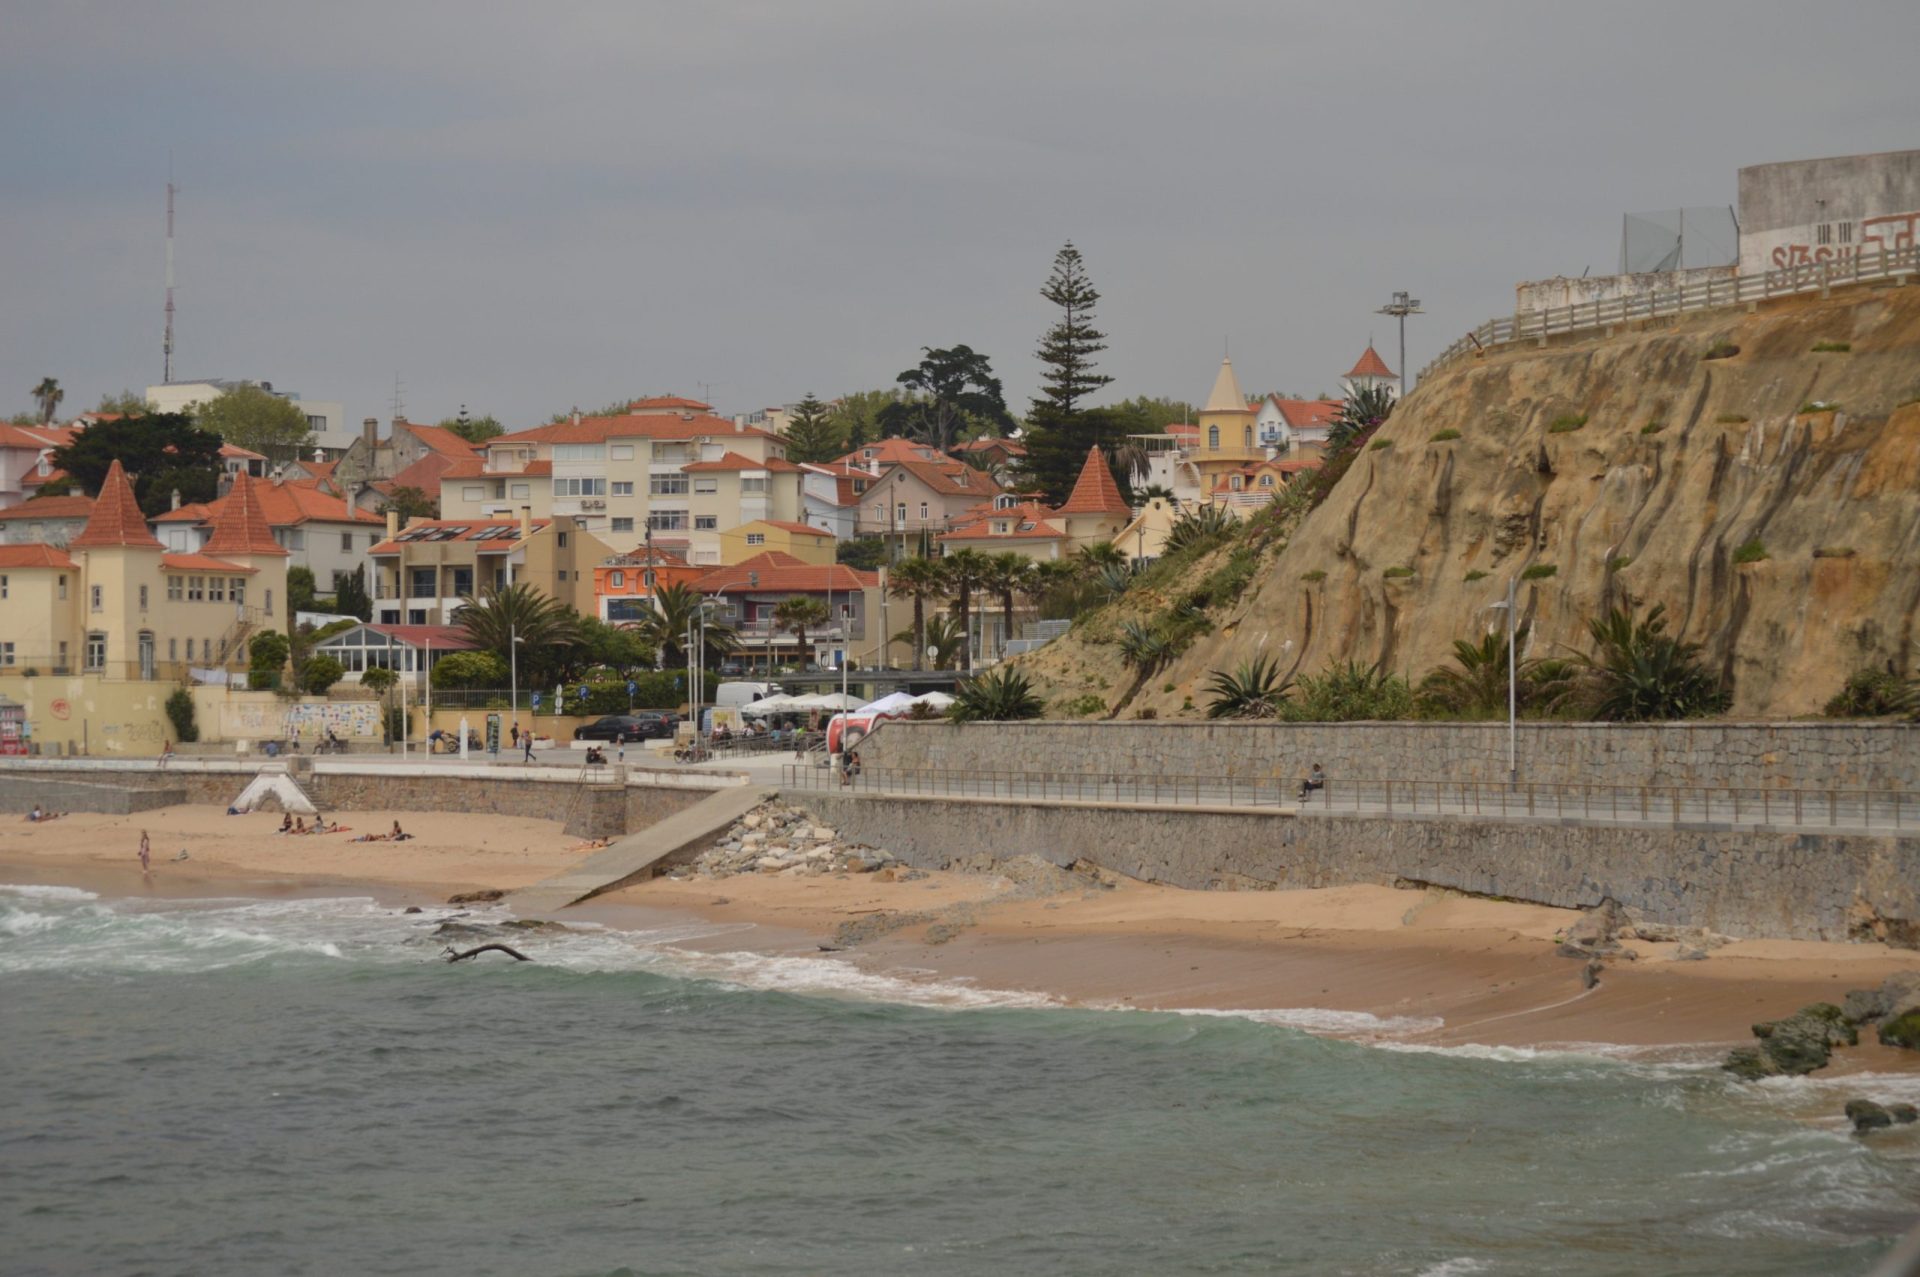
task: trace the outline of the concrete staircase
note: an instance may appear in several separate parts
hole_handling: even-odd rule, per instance
[[[695,853],[752,809],[776,796],[773,788],[741,787],[722,790],[646,829],[619,839],[560,873],[509,894],[506,901],[521,917],[549,913],[651,876],[682,853]]]

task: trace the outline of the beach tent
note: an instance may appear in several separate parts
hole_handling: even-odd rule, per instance
[[[858,707],[855,712],[860,715],[896,715],[906,713],[915,699],[903,692],[894,692],[875,701]]]
[[[841,711],[859,708],[862,703],[859,697],[840,693],[816,693],[797,698],[798,702],[807,708]]]
[[[767,716],[785,713],[803,713],[812,707],[802,698],[783,694],[763,698],[740,707],[741,713],[747,716]]]
[[[943,712],[952,706],[955,702],[955,698],[945,693],[936,691],[923,694],[915,698],[912,703]]]

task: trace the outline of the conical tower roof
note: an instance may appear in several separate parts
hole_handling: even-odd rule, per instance
[[[234,484],[211,523],[211,535],[201,551],[209,556],[258,555],[287,555],[291,553],[275,541],[260,501],[254,491],[253,477],[243,471],[237,476]]]
[[[1070,495],[1057,512],[1064,515],[1085,514],[1112,514],[1124,517],[1130,516],[1131,510],[1121,493],[1099,446],[1090,447],[1086,461]]]
[[[69,541],[69,548],[82,548],[115,546],[160,549],[164,548],[151,531],[139,507],[130,481],[117,457],[111,462],[87,523],[79,535]]]
[[[1224,358],[1211,391],[1201,411],[1205,413],[1236,412],[1251,412],[1235,375],[1230,358]]]
[[[1346,375],[1349,379],[1359,377],[1393,378],[1395,375],[1370,343],[1351,371]]]

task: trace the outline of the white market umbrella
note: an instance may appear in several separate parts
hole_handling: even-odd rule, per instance
[[[739,707],[741,714],[751,716],[763,716],[781,713],[798,712],[808,708],[799,698],[786,695],[775,695]]]
[[[834,692],[813,694],[797,698],[798,703],[808,708],[814,708],[841,711],[860,708],[861,702],[860,698],[847,694]]]

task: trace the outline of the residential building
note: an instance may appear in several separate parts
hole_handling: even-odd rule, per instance
[[[53,450],[69,443],[75,430],[68,426],[22,426],[0,423],[0,510],[16,505],[34,496],[43,484],[61,474],[51,463],[50,456]]]
[[[366,511],[381,512],[394,488],[413,487],[431,498],[438,496],[441,475],[454,464],[471,461],[477,456],[472,445],[449,429],[419,424],[396,418],[386,439],[379,438],[377,418],[365,418],[361,434],[337,461],[329,477],[338,494]]]
[[[1247,464],[1224,473],[1208,495],[1209,501],[1243,517],[1270,502],[1279,491],[1301,474],[1320,469],[1323,463],[1317,455],[1284,459],[1269,458]]]
[[[276,479],[249,484],[276,542],[290,553],[290,566],[311,570],[317,591],[329,594],[366,562],[366,554],[385,536],[385,519],[353,508],[331,493],[323,490],[319,481]],[[232,497],[232,492],[211,502],[182,505],[149,520],[154,534],[173,552],[188,553],[199,551],[211,536],[219,512]]]
[[[612,550],[568,514],[536,519],[523,509],[518,519],[414,519],[402,528],[396,512],[386,514],[387,537],[367,552],[375,567],[373,574],[374,620],[381,623],[415,625],[451,624],[465,599],[523,583],[587,616],[596,614],[593,568],[612,556]]]
[[[637,551],[610,556],[592,570],[597,613],[601,620],[616,624],[635,624],[643,621],[653,609],[652,599],[656,591],[678,585],[689,587],[710,572],[711,568],[689,565],[681,555],[658,547],[643,547]]]
[[[331,636],[317,644],[314,651],[338,660],[346,672],[343,681],[357,683],[368,669],[391,669],[413,688],[425,687],[432,666],[454,652],[475,650],[478,646],[461,627],[450,625],[404,625],[376,623],[358,625]]]
[[[806,524],[777,520],[755,520],[727,530],[720,534],[722,564],[734,564],[771,551],[785,553],[804,563],[821,566],[836,562],[837,540],[831,534]]]
[[[93,510],[93,499],[83,496],[36,497],[18,505],[0,509],[0,545],[36,544],[63,547],[83,529]]]
[[[74,674],[115,680],[186,681],[192,669],[202,681],[222,681],[225,668],[246,664],[245,641],[256,630],[285,628],[287,551],[275,543],[253,492],[253,477],[241,476],[200,552],[171,554],[152,534],[117,459],[110,467],[85,527],[62,548],[45,544],[0,546],[0,674]]]
[[[1265,453],[1256,436],[1256,411],[1248,402],[1240,387],[1229,357],[1223,360],[1212,389],[1198,416],[1199,443],[1189,458],[1199,475],[1202,498],[1209,499],[1215,487],[1223,485],[1226,474],[1250,463],[1264,459]]]
[[[1137,514],[1113,539],[1113,543],[1131,560],[1152,560],[1164,554],[1167,537],[1181,517],[1182,509],[1177,501],[1162,497],[1154,497],[1143,502]]]
[[[339,402],[303,400],[298,393],[278,390],[269,381],[211,379],[199,381],[175,382],[147,386],[146,401],[155,412],[187,412],[193,405],[209,402],[226,392],[244,385],[252,385],[297,405],[305,416],[311,436],[310,448],[325,451],[330,459],[341,456],[355,440],[346,422],[343,406]]]
[[[1014,439],[987,435],[957,445],[949,451],[956,459],[968,460],[992,470],[1017,469],[1028,454],[1024,444]]]
[[[707,572],[694,586],[718,603],[714,615],[736,629],[743,658],[751,665],[773,667],[785,664],[811,663],[833,668],[848,660],[866,669],[883,663],[883,621],[885,613],[881,573],[859,571],[840,564],[818,565],[804,563],[788,554],[773,551]],[[797,633],[782,628],[774,618],[780,603],[797,595],[819,600],[828,609],[829,619],[821,628],[808,627],[806,651],[801,650]]]
[[[877,473],[886,466],[908,462],[945,463],[954,460],[933,447],[897,436],[883,438],[864,444],[835,460],[835,465],[856,466]]]
[[[1343,392],[1349,397],[1363,390],[1372,389],[1384,389],[1392,399],[1397,400],[1399,393],[1399,383],[1396,375],[1385,363],[1370,342],[1354,366],[1342,380]]]
[[[1280,451],[1288,451],[1303,447],[1323,447],[1329,430],[1342,407],[1341,400],[1291,399],[1269,394],[1259,405],[1256,418],[1257,438],[1264,447]]]
[[[886,541],[890,560],[921,553],[933,554],[939,537],[973,514],[977,508],[1003,494],[1001,486],[991,475],[949,458],[939,461],[903,460],[885,463],[881,472],[863,494],[856,518],[856,536],[879,536]]]
[[[825,464],[801,463],[804,523],[825,531],[842,540],[855,538],[859,503],[868,486],[876,478],[871,471],[840,463]]]

